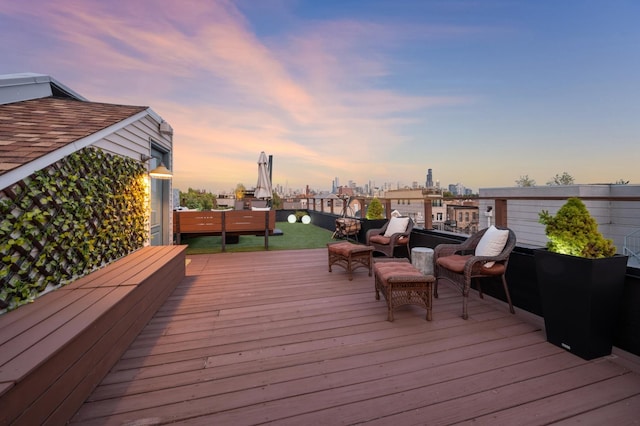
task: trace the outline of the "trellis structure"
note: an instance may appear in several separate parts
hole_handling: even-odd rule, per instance
[[[105,153],[99,149],[88,147],[76,152],[16,183],[0,191],[0,254],[0,298],[16,306],[31,300],[49,287],[56,287],[86,274],[143,246],[148,237],[148,184],[143,164],[134,160]]]

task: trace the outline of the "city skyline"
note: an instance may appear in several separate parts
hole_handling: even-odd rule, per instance
[[[387,182],[377,183],[370,180],[365,183],[360,183],[350,179],[346,183],[342,183],[340,177],[335,177],[332,182],[330,191],[322,190],[315,192],[324,192],[337,193],[342,188],[358,189],[366,195],[379,195],[386,191],[410,189],[437,189],[450,192],[457,195],[465,195],[478,192],[472,188],[469,188],[460,182],[444,184],[437,179],[433,179],[434,175],[433,170],[429,168],[422,182],[415,180],[409,183],[393,182]],[[308,189],[313,190],[313,188]]]
[[[637,101],[640,90],[640,29],[636,24],[640,3],[620,0],[587,2],[577,1],[408,1],[370,0],[332,1],[290,0],[185,2],[155,1],[124,2],[27,0],[20,2],[0,1],[0,35],[9,42],[0,45],[0,74],[31,72],[49,74],[91,101],[149,106],[174,127],[174,187],[184,190],[190,187],[218,193],[232,190],[239,182],[251,189],[257,181],[257,161],[261,150],[273,156],[273,183],[296,190],[330,190],[334,177],[357,182],[396,183],[404,187],[423,182],[430,167],[443,188],[459,182],[477,192],[480,188],[513,186],[525,174],[542,186],[554,176],[567,171],[579,184],[612,183],[621,179],[640,184]]]

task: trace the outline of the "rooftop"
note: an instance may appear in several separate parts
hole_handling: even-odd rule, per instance
[[[423,309],[408,307],[397,310],[394,323],[386,321],[386,303],[374,299],[373,279],[362,269],[357,269],[351,282],[340,267],[328,273],[326,248],[291,251],[265,251],[188,256],[187,276],[77,413],[73,424],[153,424],[182,421],[191,424],[360,424],[547,424],[552,422],[600,424],[631,424],[640,418],[640,373],[633,359],[618,353],[588,362],[547,342],[538,321],[518,308],[515,316],[500,302],[471,296],[469,321],[461,319],[461,295],[445,285],[440,285],[440,298],[434,300],[433,322],[425,322]]]

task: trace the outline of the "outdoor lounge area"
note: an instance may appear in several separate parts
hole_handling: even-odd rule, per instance
[[[460,317],[461,294],[447,283],[440,283],[439,298],[433,300],[433,321],[425,321],[423,308],[409,305],[395,310],[395,322],[388,322],[386,302],[375,299],[374,280],[363,267],[354,271],[352,281],[343,273],[327,272],[327,248],[290,251],[261,251],[187,256],[186,276],[70,422],[85,425],[128,424],[266,424],[430,424],[634,424],[640,417],[640,375],[636,363],[618,353],[588,362],[547,342],[538,318],[516,307],[516,315],[511,314],[506,304],[486,296],[482,301],[473,290],[468,301],[469,320]]]

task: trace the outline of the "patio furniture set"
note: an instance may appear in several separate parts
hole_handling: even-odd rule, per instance
[[[463,296],[462,319],[468,319],[468,298],[473,279],[477,282],[480,297],[483,298],[481,278],[500,278],[503,286],[511,313],[515,313],[511,300],[505,276],[510,253],[515,246],[516,240],[514,232],[508,228],[501,229],[491,226],[471,236],[461,244],[440,244],[433,249],[415,248],[413,259],[393,257],[393,250],[389,250],[389,245],[396,244],[403,234],[407,250],[412,222],[410,218],[400,218],[392,217],[382,229],[368,230],[365,244],[344,241],[328,243],[328,270],[332,273],[332,265],[338,265],[345,269],[349,280],[353,280],[353,271],[358,268],[367,268],[370,276],[374,275],[374,285],[376,300],[380,300],[380,292],[384,296],[387,306],[387,321],[394,321],[393,311],[404,305],[415,305],[426,309],[426,321],[432,321],[432,305],[433,297],[438,297],[438,280],[443,279],[451,282],[460,290]],[[374,257],[373,252],[382,253],[384,257]]]

